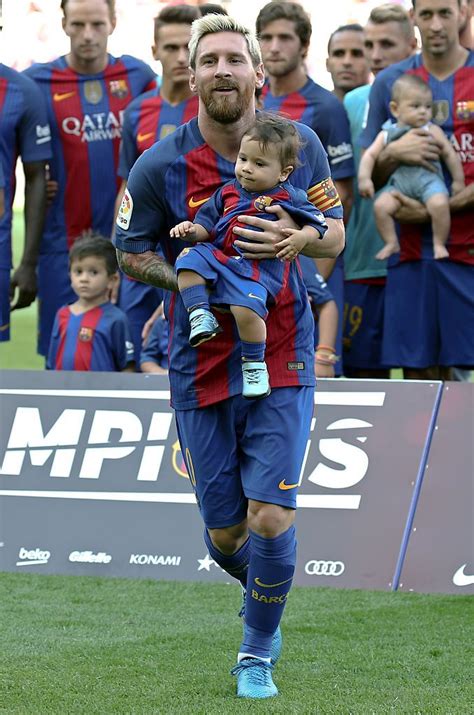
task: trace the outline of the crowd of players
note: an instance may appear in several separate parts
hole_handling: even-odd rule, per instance
[[[307,75],[305,60],[311,39],[311,19],[297,2],[269,2],[259,13],[256,25],[267,78],[258,100],[259,106],[305,124],[315,131],[327,152],[332,178],[309,199],[322,211],[342,203],[346,228],[346,250],[336,259],[299,258],[314,314],[316,347],[315,370],[317,376],[388,377],[393,366],[403,368],[405,378],[451,378],[454,369],[474,367],[474,221],[474,63],[470,0],[416,0],[411,15],[395,2],[374,7],[364,27],[354,24],[336,28],[329,39],[327,65],[335,89],[331,93]],[[123,275],[115,280],[116,267],[101,242],[113,236],[116,213],[123,222],[127,212],[126,180],[135,161],[146,149],[198,114],[198,97],[189,89],[189,42],[192,22],[204,12],[223,11],[217,5],[169,5],[155,18],[153,56],[163,66],[159,84],[150,66],[131,56],[111,57],[106,46],[115,24],[114,0],[62,0],[63,28],[70,41],[70,53],[50,63],[34,65],[22,74],[0,64],[0,183],[4,188],[4,211],[0,226],[0,341],[10,339],[10,310],[28,307],[38,296],[39,314],[38,349],[51,369],[110,370],[141,369],[145,372],[167,372],[167,323],[163,316],[162,291]],[[430,217],[423,203],[397,193],[400,251],[387,261],[375,259],[383,246],[374,221],[373,200],[359,195],[356,176],[362,150],[367,149],[390,117],[391,88],[400,74],[418,75],[430,85],[433,97],[432,120],[447,134],[462,163],[465,187],[449,198],[451,225],[447,259],[434,260]],[[412,129],[383,148],[372,174],[376,189],[382,187],[400,163],[427,167],[440,156],[440,145],[425,127]],[[15,163],[19,153],[25,172],[25,242],[22,259],[11,275],[11,234]],[[417,50],[413,22],[419,28],[421,52]],[[84,252],[70,250],[80,241],[88,243]],[[191,197],[189,207],[192,211],[203,201]],[[102,269],[103,281],[93,288]]]

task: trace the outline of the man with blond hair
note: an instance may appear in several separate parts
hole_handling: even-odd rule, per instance
[[[230,17],[210,14],[194,22],[190,44],[191,89],[199,95],[199,115],[141,155],[131,172],[117,220],[116,244],[122,269],[133,277],[165,289],[165,311],[170,321],[170,383],[181,448],[206,528],[203,535],[211,558],[243,586],[245,597],[244,634],[235,669],[238,697],[263,699],[279,694],[271,675],[281,650],[280,622],[292,582],[296,560],[296,538],[293,524],[301,469],[313,411],[314,393],[312,316],[296,262],[288,264],[288,280],[275,305],[269,305],[267,355],[272,393],[262,401],[242,399],[240,347],[231,315],[218,313],[223,333],[194,349],[189,344],[189,319],[178,291],[174,265],[183,243],[169,237],[169,229],[183,220],[193,220],[196,212],[222,184],[234,177],[234,166],[242,138],[255,120],[255,90],[263,85],[264,75],[258,42],[253,34]],[[247,228],[235,228],[236,243],[246,258],[254,260],[257,276],[259,259],[274,258],[287,228],[295,226],[279,206],[268,206],[268,220],[253,216],[241,217]],[[305,144],[299,158],[302,165],[291,174],[293,186],[305,189],[317,206],[320,186],[329,179],[329,168],[324,150],[315,134],[303,125],[297,125]],[[303,252],[312,256],[335,256],[343,249],[344,233],[338,199],[333,207],[322,209],[329,228],[323,239],[308,240]],[[221,260],[233,260],[239,254],[228,244]],[[155,254],[159,243],[168,263]],[[214,310],[211,282],[209,300]]]

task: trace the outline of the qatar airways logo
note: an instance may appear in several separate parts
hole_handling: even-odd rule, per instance
[[[461,133],[458,137],[453,134],[450,138],[454,148],[458,153],[462,163],[474,163],[474,135],[469,132]]]
[[[91,142],[117,139],[121,139],[123,119],[123,111],[118,111],[118,116],[113,112],[99,112],[90,114],[86,114],[81,118],[73,116],[66,117],[62,121],[62,129],[65,134],[75,136],[80,138],[81,142]]]

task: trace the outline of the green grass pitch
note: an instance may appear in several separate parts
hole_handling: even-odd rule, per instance
[[[0,712],[10,715],[77,714],[150,714],[232,715],[242,713],[278,713],[370,715],[392,713],[444,715],[472,713],[472,654],[468,630],[472,617],[472,600],[467,597],[301,588],[293,588],[283,620],[284,651],[274,675],[281,694],[278,698],[261,702],[239,701],[235,695],[235,681],[230,675],[241,636],[241,623],[237,615],[240,605],[240,588],[230,585],[2,573],[0,577]]]

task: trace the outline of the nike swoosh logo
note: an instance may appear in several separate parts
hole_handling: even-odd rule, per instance
[[[139,133],[137,136],[137,142],[141,142],[145,141],[150,138],[154,136],[154,132],[149,132],[147,133],[143,133],[145,134]]]
[[[193,197],[192,196],[189,200],[189,204],[188,204],[190,208],[194,208],[199,206],[203,204],[208,201],[210,197],[207,197],[203,199],[195,201]]]
[[[54,101],[59,102],[71,97],[75,95],[75,91],[70,91],[72,92],[60,93],[54,93],[53,97]]]
[[[464,570],[467,564],[464,564],[456,571],[453,577],[453,584],[457,586],[465,586],[474,584],[474,574],[465,574]]]
[[[287,490],[295,488],[299,486],[299,483],[291,484],[286,484],[284,479],[282,480],[281,480],[278,486],[279,486],[279,489],[283,490]]]
[[[258,577],[257,576],[254,580],[256,585],[257,585],[264,588],[272,588],[280,586],[290,582],[292,579],[292,577],[284,581],[278,583],[272,584],[268,584],[262,583]]]
[[[259,302],[264,302],[264,301],[261,297],[256,295],[252,293],[249,293],[248,296],[252,298],[261,301]]]

